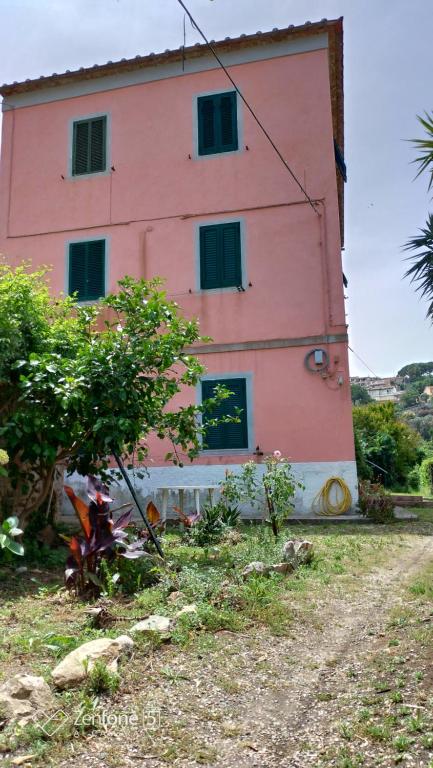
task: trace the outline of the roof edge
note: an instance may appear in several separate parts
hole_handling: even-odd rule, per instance
[[[188,47],[169,50],[156,54],[152,53],[136,57],[89,67],[57,74],[6,84],[0,85],[0,94],[5,97],[17,94],[49,88],[90,79],[97,79],[121,72],[131,72],[142,68],[189,59],[199,58],[208,52],[208,46],[204,43],[198,43]],[[279,42],[288,38],[316,35],[324,32],[337,33],[341,29],[342,34],[342,17],[332,20],[323,19],[318,22],[308,22],[297,26],[291,25],[282,29],[275,28],[267,32],[258,32],[248,35],[244,34],[236,38],[227,38],[216,42],[211,40],[213,48],[220,54],[245,47],[256,46],[271,42]]]

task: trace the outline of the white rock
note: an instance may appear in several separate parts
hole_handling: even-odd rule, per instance
[[[42,677],[33,676],[26,674],[17,674],[0,686],[0,708],[5,714],[8,720],[18,721],[18,725],[24,725],[32,719],[36,719],[39,715],[43,716],[55,706],[55,699],[48,685]]]
[[[282,562],[277,564],[271,565],[268,570],[270,572],[275,572],[286,575],[293,572],[295,570],[294,565],[290,562]]]
[[[171,627],[171,619],[167,617],[158,615],[150,615],[148,618],[137,623],[131,627],[130,632],[146,632],[150,631],[155,632],[166,633],[170,631]]]
[[[244,568],[241,574],[243,578],[247,578],[249,576],[253,574],[260,575],[267,575],[269,571],[269,567],[265,563],[261,561],[253,561]]]
[[[116,638],[101,638],[85,643],[67,655],[57,666],[52,673],[53,680],[56,686],[61,689],[75,686],[83,681],[98,660],[106,664],[108,670],[116,673],[118,666],[118,660],[121,654],[130,652],[134,644],[132,639],[124,634]]]
[[[176,618],[177,618],[182,615],[187,614],[193,614],[197,613],[197,605],[195,604],[189,604],[184,606],[181,610],[176,613]]]

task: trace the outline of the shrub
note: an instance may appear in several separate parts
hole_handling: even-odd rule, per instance
[[[429,457],[424,459],[421,464],[419,472],[419,476],[421,489],[425,490],[429,495],[433,495],[433,457]]]
[[[421,460],[422,444],[420,436],[406,424],[398,419],[395,404],[387,402],[383,403],[374,402],[361,407],[353,407],[353,420],[357,443],[357,461],[362,479],[369,479],[364,466],[360,464],[360,459],[368,464],[369,470],[373,477],[388,487],[393,487],[397,484],[404,486],[406,482],[407,474]]]
[[[407,479],[407,486],[409,490],[414,491],[418,491],[420,488],[420,466],[416,465],[413,469],[408,472]]]
[[[394,506],[393,500],[385,491],[382,485],[368,481],[362,481],[359,487],[359,506],[361,513],[374,522],[379,523],[386,523],[394,520],[393,510]]]
[[[260,479],[257,475],[258,465],[252,460],[243,465],[240,474],[235,474],[227,470],[225,478],[221,485],[221,496],[226,502],[235,504],[248,503],[254,506],[262,507],[268,513],[268,521],[271,525],[275,537],[277,537],[280,528],[294,508],[294,499],[297,488],[304,490],[304,485],[296,480],[290,464],[286,458],[282,457],[281,452],[277,450],[265,458],[264,465],[264,471]]]

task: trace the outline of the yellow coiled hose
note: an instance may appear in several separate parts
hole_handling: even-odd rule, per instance
[[[330,477],[325,483],[314,499],[313,504],[313,510],[318,514],[326,516],[336,516],[341,515],[348,511],[352,504],[352,497],[349,488],[344,480],[339,477]],[[331,500],[333,494],[335,501]]]

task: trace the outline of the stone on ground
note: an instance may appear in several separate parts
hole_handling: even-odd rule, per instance
[[[157,615],[152,615],[145,619],[135,624],[131,627],[130,632],[158,632],[164,634],[168,633],[171,628],[171,619],[165,616]]]
[[[195,604],[190,604],[186,605],[180,610],[176,613],[176,618],[177,618],[182,615],[189,614],[196,614],[197,612],[197,605]]]
[[[55,699],[48,685],[42,677],[19,673],[15,675],[0,686],[0,708],[8,720],[17,721],[19,725],[24,725],[30,721],[36,719],[40,716],[45,716],[55,705]]]
[[[313,546],[312,542],[305,540],[288,540],[283,546],[282,556],[284,562],[291,563],[295,568],[300,565],[310,563],[313,557]]]
[[[268,569],[269,572],[274,572],[286,575],[293,572],[295,569],[293,563],[287,562],[282,562],[277,564],[271,565]]]
[[[133,646],[133,640],[125,634],[116,638],[101,638],[85,643],[67,655],[57,666],[52,673],[53,680],[56,686],[61,689],[73,687],[84,681],[97,661],[104,662],[110,672],[117,672],[119,657],[124,653],[130,652]]]
[[[260,561],[253,561],[246,566],[243,570],[241,574],[243,578],[247,578],[252,575],[268,575],[269,568],[264,562]]]

